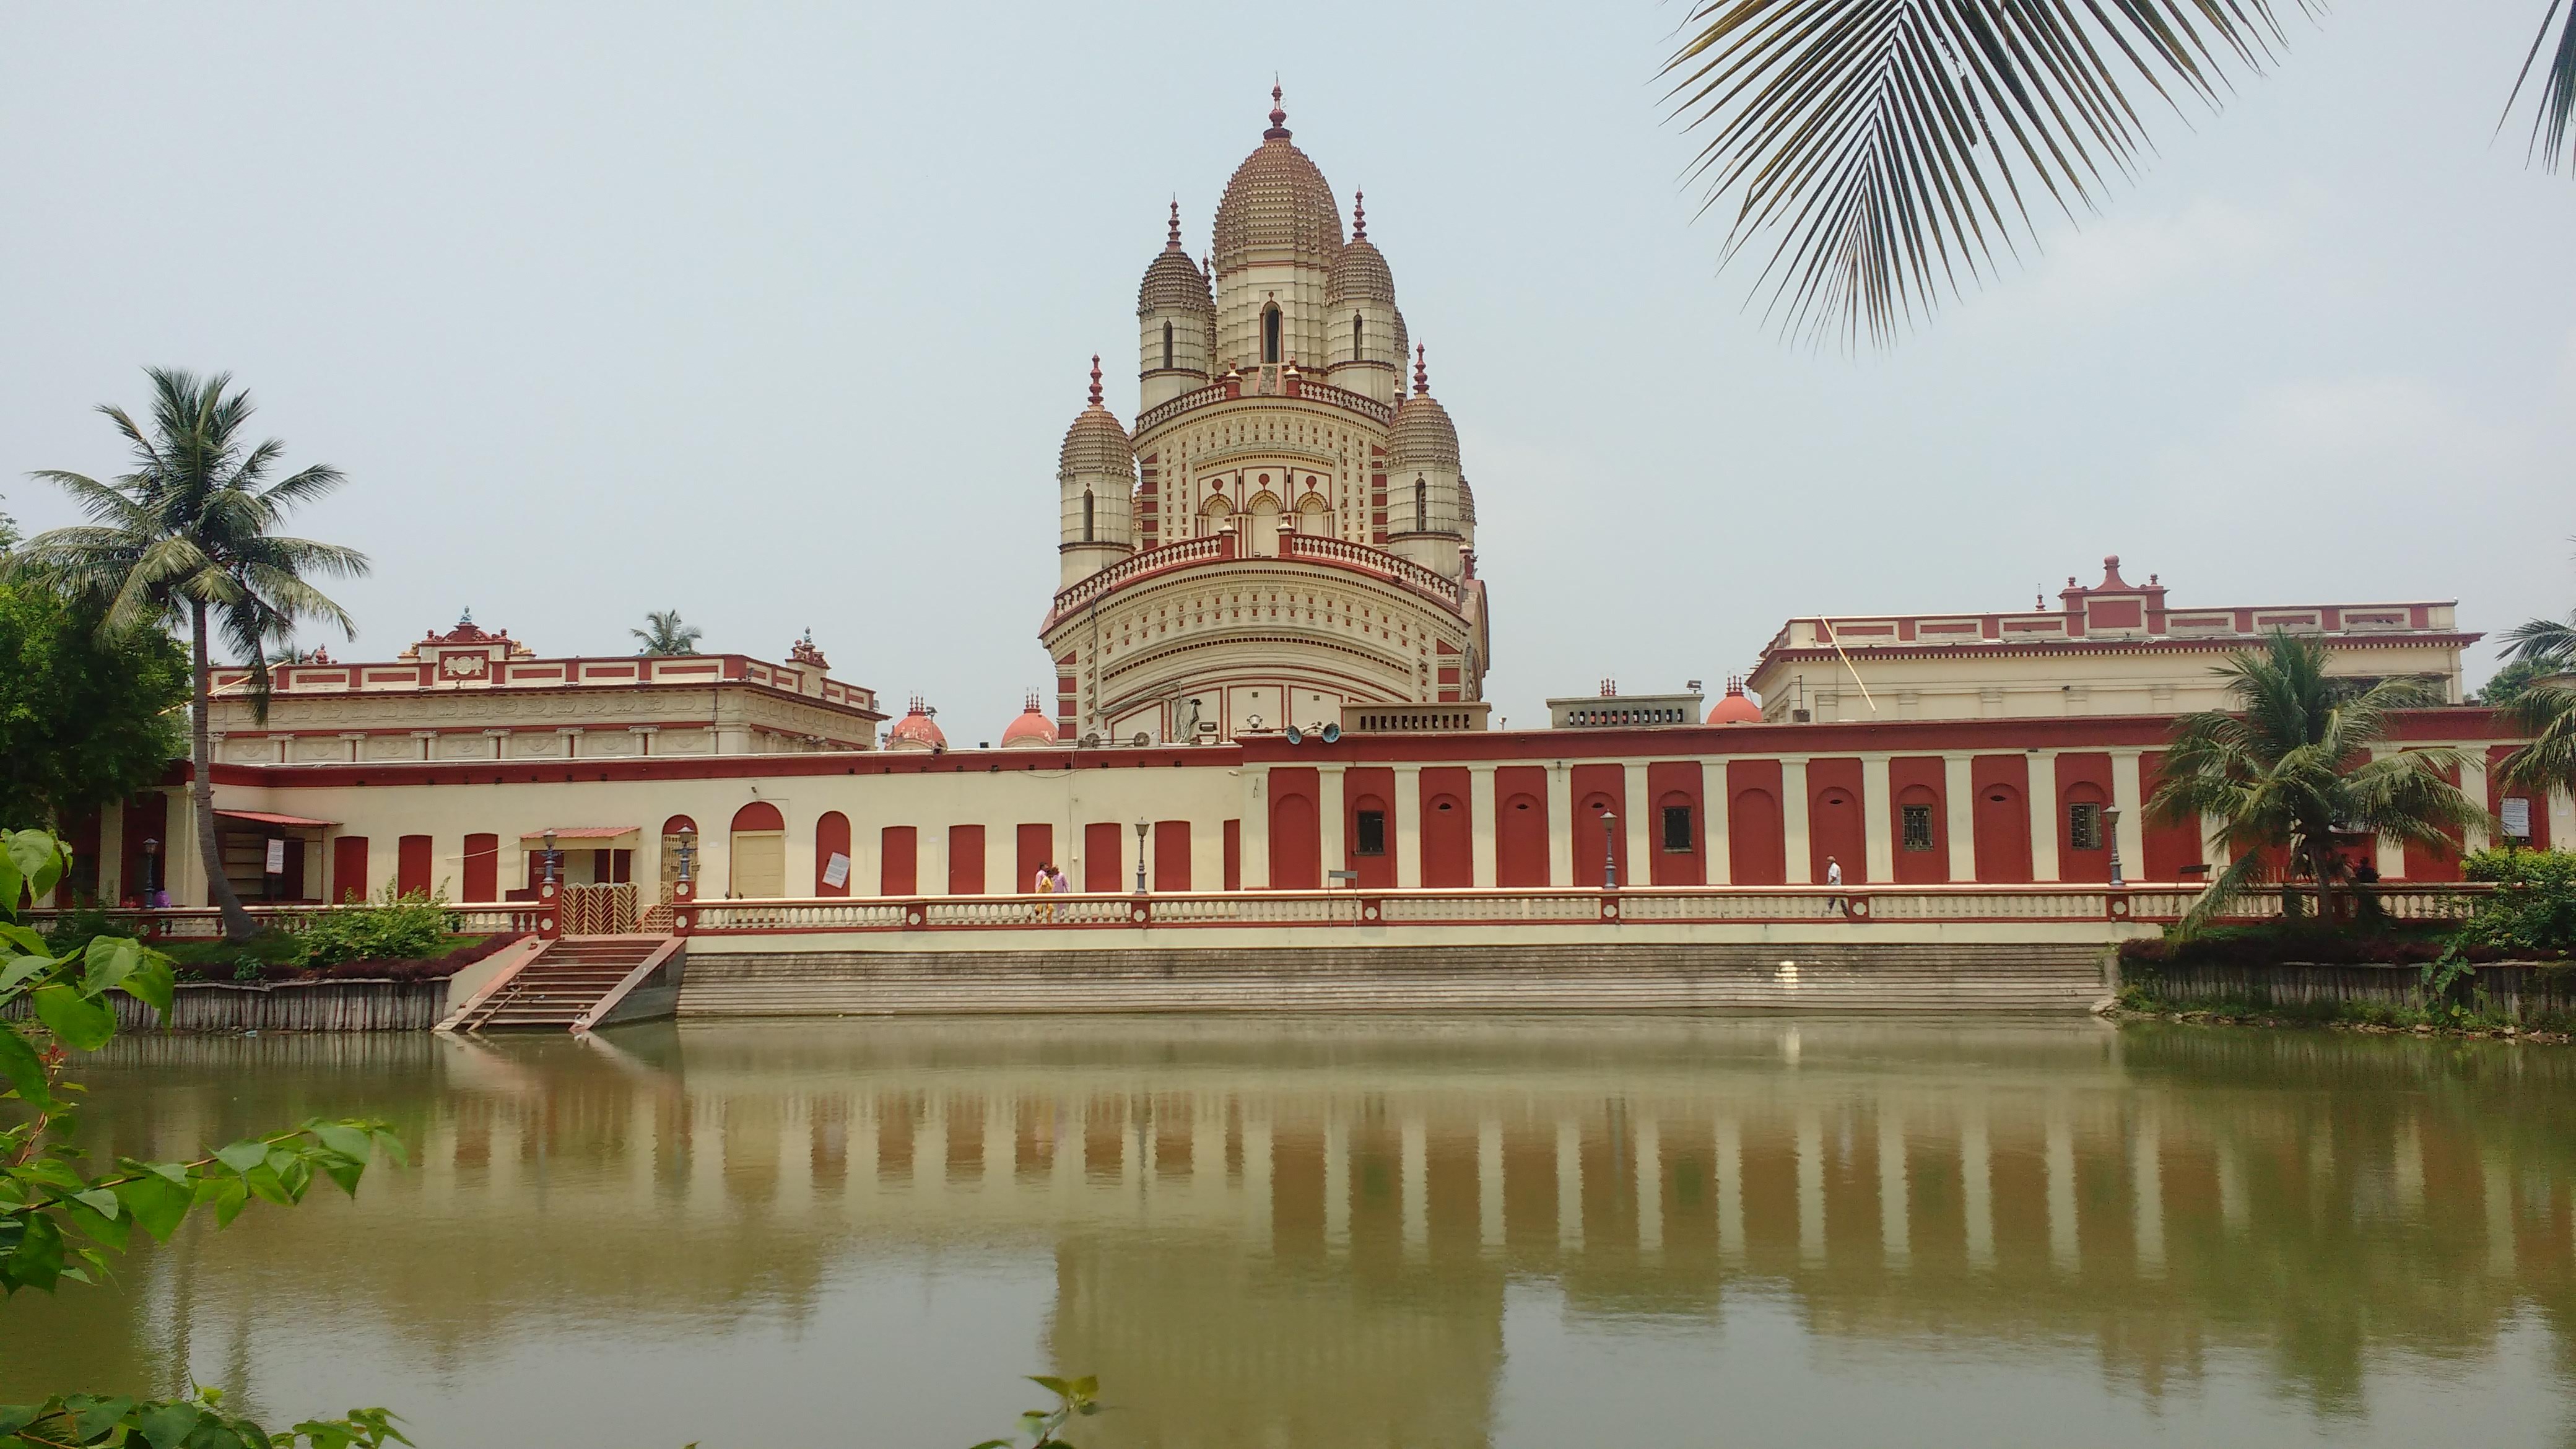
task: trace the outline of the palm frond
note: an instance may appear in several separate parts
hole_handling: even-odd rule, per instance
[[[2542,68],[2543,78],[2537,101],[2529,155],[2552,173],[2569,160],[2576,135],[2576,7],[2563,0],[2552,0],[2497,125],[2500,132],[2535,68]],[[2555,46],[2549,45],[2552,24],[2559,26]],[[2541,54],[2546,48],[2550,53],[2544,67]]]
[[[2235,70],[2259,71],[2284,36],[2271,0],[1700,0],[1685,23],[1685,40],[1661,69],[1673,115],[1707,138],[1685,176],[1705,188],[1704,211],[1733,202],[1721,264],[1768,238],[1770,252],[1753,286],[1787,334],[1885,342],[1969,281],[1983,281],[2024,238],[2035,242],[2032,200],[2073,218],[2115,178],[2131,175],[2152,143],[2128,90],[2138,85],[2179,114],[2181,94],[2214,109]]]
[[[2503,637],[2506,643],[2503,655],[2542,668],[2576,667],[2576,614],[2568,622],[2546,619],[2534,619],[2508,630]]]
[[[2499,709],[2501,715],[2531,738],[2502,763],[2498,776],[2507,786],[2576,788],[2576,687],[2548,683],[2535,685]]]

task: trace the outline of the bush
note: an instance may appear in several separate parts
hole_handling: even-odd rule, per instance
[[[2494,882],[2497,888],[2476,916],[2461,929],[2462,944],[2516,952],[2553,954],[2576,953],[2576,852],[2508,847],[2478,851],[2463,861],[2468,880]]]
[[[389,884],[379,898],[370,904],[327,911],[316,916],[293,938],[302,949],[300,965],[323,969],[353,960],[408,960],[439,956],[447,950],[454,923],[444,901],[420,892],[404,894]]]

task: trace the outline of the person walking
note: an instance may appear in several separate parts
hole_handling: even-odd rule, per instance
[[[1826,862],[1825,884],[1830,888],[1840,888],[1843,884],[1843,874],[1837,858],[1829,855]],[[1840,910],[1844,908],[1845,902],[1841,896],[1833,896],[1828,899],[1828,910]]]
[[[1057,877],[1052,863],[1043,863],[1036,873],[1032,888],[1034,892],[1042,896],[1051,896],[1055,893]],[[1051,900],[1041,900],[1037,907],[1037,919],[1043,922],[1052,922],[1055,917],[1055,909]]]

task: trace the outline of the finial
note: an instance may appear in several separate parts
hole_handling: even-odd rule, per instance
[[[1093,407],[1102,406],[1102,396],[1100,360],[1099,355],[1093,354],[1090,381],[1089,403]]]
[[[1269,114],[1270,126],[1264,133],[1264,139],[1287,140],[1291,134],[1284,124],[1286,118],[1282,103],[1282,90],[1274,76],[1274,85],[1271,93],[1274,104]]]
[[[461,611],[459,624],[460,628],[472,624],[472,614],[470,605],[466,605]]]
[[[1167,244],[1176,250],[1180,245],[1180,223],[1178,214],[1177,199],[1175,195],[1170,204]]]
[[[1417,344],[1417,358],[1414,376],[1415,390],[1417,394],[1426,394],[1428,389],[1427,380],[1426,350],[1424,344]]]
[[[1024,712],[1039,712],[1041,708],[1041,697],[1039,692],[1034,689],[1024,691]]]
[[[1364,192],[1355,191],[1354,196],[1353,231],[1353,240],[1365,239]]]

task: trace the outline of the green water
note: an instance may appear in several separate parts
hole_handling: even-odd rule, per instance
[[[1098,1373],[1114,1409],[1078,1442],[1097,1446],[1796,1445],[2513,1445],[2574,1443],[2569,1310],[2576,1302],[2576,1052],[2553,1048],[2187,1028],[1568,1019],[1491,1023],[1198,1020],[704,1025],[629,1029],[600,1040],[323,1037],[128,1041],[94,1070],[90,1132],[118,1152],[163,1156],[312,1114],[383,1115],[415,1146],[413,1166],[289,1213],[265,1208],[129,1258],[116,1285],[0,1304],[0,1402],[63,1387],[170,1391],[192,1373],[280,1416],[382,1402],[437,1446],[962,1446],[1009,1429],[1028,1372]]]

